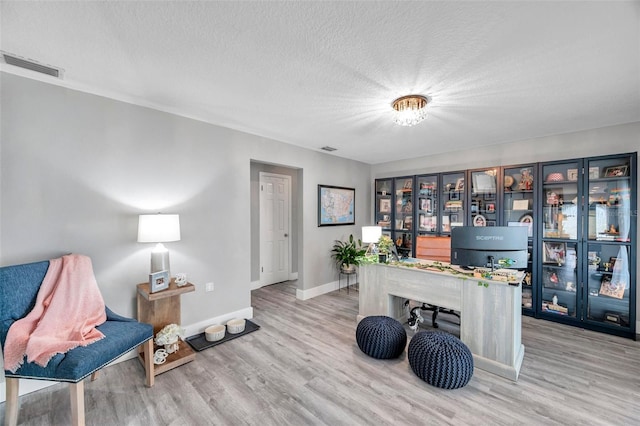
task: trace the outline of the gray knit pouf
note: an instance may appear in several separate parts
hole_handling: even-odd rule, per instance
[[[456,389],[465,386],[470,380],[473,374],[474,365],[471,351],[460,339],[450,334],[439,331],[430,332],[422,331],[413,336],[408,347],[408,359],[412,369],[416,375],[429,384],[443,389]]]
[[[406,332],[402,324],[398,321],[392,318],[384,316],[370,316],[362,319],[358,325],[356,331],[356,338],[359,348],[366,354],[377,359],[386,359],[397,358],[404,351],[407,340]]]

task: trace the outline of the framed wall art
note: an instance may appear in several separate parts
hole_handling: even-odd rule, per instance
[[[343,187],[324,185],[318,185],[318,226],[345,225],[351,225],[355,224],[355,189]]]

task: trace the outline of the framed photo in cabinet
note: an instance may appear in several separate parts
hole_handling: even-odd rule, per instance
[[[617,166],[605,168],[604,177],[620,177],[627,176],[627,172],[628,166],[626,165],[621,165]]]
[[[318,185],[318,226],[339,225],[351,225],[355,224],[355,189],[342,187],[323,185]]]
[[[381,213],[390,213],[391,211],[391,200],[389,199],[380,199],[380,203],[379,210]]]
[[[567,172],[567,180],[572,181],[577,181],[578,179],[578,169],[568,169]]]
[[[556,264],[561,265],[565,263],[566,257],[566,243],[560,242],[543,242],[543,263],[552,264]]]
[[[612,280],[612,275],[608,274],[604,274],[602,278],[599,294],[602,295],[618,299],[622,299],[624,295],[625,287],[625,283],[620,280]]]
[[[598,179],[600,176],[600,171],[598,166],[592,166],[590,167],[589,168],[589,179]]]
[[[513,200],[513,210],[528,210],[529,208],[529,200],[527,199],[522,199],[520,200]]]
[[[456,182],[455,189],[456,191],[460,191],[464,190],[464,178],[458,178]]]

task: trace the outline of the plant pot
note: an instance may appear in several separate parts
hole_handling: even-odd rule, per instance
[[[356,266],[352,264],[346,265],[348,264],[343,264],[341,267],[341,272],[345,273],[346,274],[350,274],[355,272]]]
[[[381,263],[386,263],[387,261],[387,255],[385,254],[379,254],[378,257],[378,262]]]

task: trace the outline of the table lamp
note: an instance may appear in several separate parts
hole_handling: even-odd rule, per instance
[[[366,243],[370,243],[365,254],[369,254],[373,252],[376,244],[382,234],[382,227],[378,226],[362,226],[362,242],[366,244]]]
[[[161,243],[168,242],[179,241],[181,238],[180,233],[179,214],[145,214],[139,215],[138,236],[137,241],[143,243],[157,243],[151,254],[151,273],[167,270],[170,276],[169,250]]]

